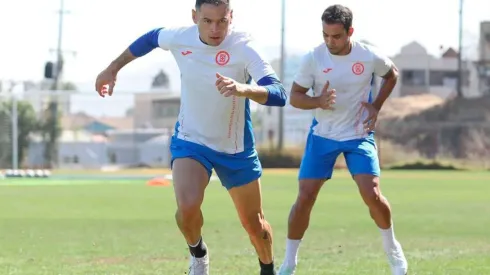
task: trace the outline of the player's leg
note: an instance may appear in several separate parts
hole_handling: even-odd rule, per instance
[[[391,209],[389,202],[382,193],[380,187],[380,168],[375,139],[371,136],[364,139],[349,141],[344,143],[345,157],[347,165],[357,185],[362,198],[369,210],[370,215],[379,229],[381,233],[383,241],[383,246],[388,257],[394,275],[403,275],[407,272],[408,265],[401,246],[395,237]]]
[[[177,224],[185,239],[188,245],[191,256],[191,261],[189,270],[189,274],[201,275],[205,275],[209,274],[209,259],[207,247],[202,237],[201,230],[203,223],[203,216],[201,210],[205,189],[207,187],[211,173],[211,165],[207,159],[191,148],[184,142],[174,140],[171,147],[172,157],[172,167],[173,183],[177,205],[177,210],[175,216]]]
[[[262,208],[262,198],[261,193],[260,180],[258,179],[241,186],[230,188],[229,193],[236,207],[241,224],[248,234],[251,242],[255,249],[258,256],[261,271],[260,275],[271,275],[275,274],[273,252],[273,233],[272,228],[265,218],[264,212]]]
[[[273,252],[273,235],[272,228],[266,220],[262,206],[262,198],[260,180],[262,169],[260,162],[255,153],[248,156],[235,156],[229,157],[221,155],[217,157],[214,163],[215,170],[223,185],[229,192],[238,213],[239,218],[243,227],[248,234],[251,242],[255,249],[259,259],[260,269],[260,275],[271,275],[275,274]]]
[[[319,192],[325,181],[332,177],[334,165],[339,154],[336,141],[330,140],[310,134],[308,138],[299,173],[299,191],[295,202],[291,208],[288,223],[288,233],[286,243],[286,250],[284,260],[279,272],[280,275],[285,275],[294,274],[298,260],[298,252],[300,244],[309,225],[311,212],[315,203]]]

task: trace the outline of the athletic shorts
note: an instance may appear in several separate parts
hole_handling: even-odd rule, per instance
[[[219,152],[202,145],[173,137],[170,148],[172,157],[171,160],[171,168],[174,160],[180,158],[190,158],[195,160],[205,167],[208,173],[209,178],[211,177],[213,168],[222,184],[228,190],[234,187],[237,187],[245,185],[260,178],[262,174],[262,167],[256,150],[234,154],[230,154]]]
[[[367,174],[377,176],[381,175],[376,143],[372,132],[368,137],[346,141],[338,141],[325,138],[315,135],[311,131],[308,136],[304,154],[301,164],[299,174],[299,179],[331,179],[335,163],[338,156],[343,153],[346,161],[347,167],[352,176],[360,174]]]

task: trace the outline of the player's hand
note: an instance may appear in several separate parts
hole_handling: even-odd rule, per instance
[[[112,97],[114,86],[115,86],[117,74],[110,70],[106,69],[100,73],[97,77],[95,85],[95,88],[99,95],[104,98],[107,94]]]
[[[374,107],[371,103],[366,102],[362,102],[362,107],[367,110],[368,114],[367,118],[363,121],[364,130],[367,132],[372,132],[375,128],[378,116],[379,110]]]
[[[215,84],[217,88],[217,89],[220,93],[221,94],[226,97],[235,96],[240,97],[245,95],[246,89],[244,84],[239,83],[233,79],[228,77],[222,76],[221,74],[217,73],[216,74],[217,79]]]
[[[327,81],[323,88],[319,97],[317,97],[319,109],[320,108],[324,110],[333,110],[336,109],[332,107],[335,103],[336,96],[336,92],[335,89],[333,89],[329,90],[329,81]]]

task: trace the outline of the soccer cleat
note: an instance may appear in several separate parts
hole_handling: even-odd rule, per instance
[[[404,275],[408,274],[408,264],[405,256],[402,249],[401,245],[397,242],[396,248],[387,254],[388,259],[392,272],[393,275]]]
[[[193,255],[192,257],[191,255],[188,275],[209,275],[209,258],[208,255],[205,256],[201,258],[195,258]]]
[[[295,267],[287,267],[283,264],[282,264],[279,270],[278,275],[294,275],[295,273]]]

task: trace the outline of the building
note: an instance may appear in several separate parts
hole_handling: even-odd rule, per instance
[[[139,93],[134,95],[134,124],[136,128],[149,128],[170,129],[174,129],[180,109],[180,94],[168,91],[163,92],[153,92]]]
[[[117,166],[130,167],[139,166],[168,167],[170,162],[169,142],[171,135],[167,129],[134,129],[132,118],[122,117],[110,117],[94,118],[82,113],[63,116],[61,120],[61,134],[58,140],[58,148],[57,163],[59,167],[71,169],[78,168],[100,168],[106,166]],[[34,136],[28,151],[26,166],[35,168],[44,166],[45,162],[44,151],[45,146],[41,136]]]
[[[417,42],[413,42],[403,47],[402,46],[400,53],[391,58],[399,69],[400,79],[392,93],[393,97],[421,94],[433,94],[445,98],[450,98],[456,96],[457,91],[458,71],[458,53],[449,47],[440,57],[436,57],[428,53],[422,45]],[[481,95],[479,87],[478,68],[475,62],[469,61],[463,61],[462,68],[462,91],[465,97],[476,97]]]
[[[108,139],[107,146],[107,155],[109,159],[108,164],[113,165],[118,165],[128,167],[140,166],[163,167],[169,167],[171,158],[170,149],[170,144],[171,132],[166,129],[131,129],[129,130],[111,130],[107,132]]]

